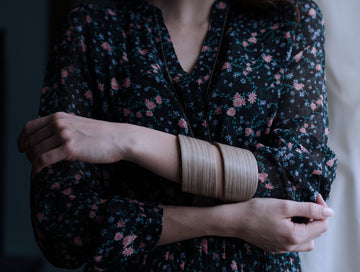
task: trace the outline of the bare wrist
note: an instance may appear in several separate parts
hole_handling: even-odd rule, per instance
[[[250,207],[249,208],[250,201],[240,202],[242,203],[225,204],[214,207],[213,215],[214,219],[214,224],[213,228],[216,236],[226,237],[230,237],[243,238],[238,235],[242,233],[244,234],[246,230],[246,225],[249,221],[249,215],[248,211]]]
[[[123,156],[122,160],[125,160],[135,162],[136,158],[136,154],[138,149],[137,147],[141,141],[138,139],[139,135],[138,130],[138,126],[130,124],[124,123],[119,123],[116,131],[115,136],[116,148],[120,151],[118,152],[122,152]]]

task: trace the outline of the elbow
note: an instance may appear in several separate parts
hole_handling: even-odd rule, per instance
[[[50,201],[47,193],[47,197],[38,195],[37,202],[33,201],[31,204],[31,219],[36,242],[45,257],[50,263],[56,267],[62,268],[73,269],[81,267],[85,262],[87,258],[87,254],[89,247],[85,242],[84,234],[77,229],[73,223],[68,220],[67,221],[69,210],[62,210],[59,199],[55,199],[59,201]]]

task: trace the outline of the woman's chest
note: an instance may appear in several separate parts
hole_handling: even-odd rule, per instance
[[[212,49],[203,46],[201,50],[203,54],[199,61],[195,72],[190,76],[185,75],[176,65],[176,55],[165,46],[165,52],[169,61],[171,73],[171,80],[167,75],[164,61],[163,61],[160,41],[153,35],[141,35],[132,37],[117,57],[112,56],[102,63],[109,63],[112,67],[107,72],[104,94],[103,99],[108,102],[106,106],[109,113],[109,119],[119,122],[125,122],[148,127],[174,134],[183,134],[211,140],[223,142],[234,145],[244,146],[262,137],[269,128],[269,124],[276,114],[285,76],[283,61],[286,56],[286,49],[281,40],[273,35],[264,35],[265,31],[240,33],[229,29],[211,78]]]

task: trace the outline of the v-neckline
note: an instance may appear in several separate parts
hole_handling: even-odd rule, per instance
[[[150,4],[149,5],[150,8],[154,8],[157,16],[161,33],[161,38],[164,45],[164,50],[168,50],[173,60],[176,70],[175,74],[172,73],[173,69],[169,66],[170,74],[174,77],[179,75],[185,76],[190,78],[197,74],[197,73],[200,68],[200,62],[203,60],[210,62],[210,68],[212,64],[210,60],[214,61],[216,53],[217,48],[218,47],[214,48],[213,54],[214,56],[208,59],[204,58],[207,53],[206,50],[202,50],[207,47],[212,36],[214,36],[216,40],[216,44],[218,44],[220,37],[221,33],[217,33],[220,32],[213,29],[222,29],[222,20],[225,18],[223,13],[218,14],[218,10],[217,5],[219,4],[219,0],[215,0],[211,8],[210,13],[210,21],[209,26],[201,46],[199,55],[198,55],[191,72],[185,71],[181,65],[169,32],[166,26],[162,12],[159,8]],[[169,63],[168,57],[169,58],[168,54],[165,54],[166,60]],[[156,25],[156,33],[158,33]]]

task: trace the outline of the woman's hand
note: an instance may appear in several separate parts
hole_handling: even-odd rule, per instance
[[[51,115],[40,118],[27,122],[18,138],[18,147],[20,152],[26,152],[27,157],[31,163],[33,168],[33,172],[38,172],[45,167],[62,160],[77,160],[92,163],[110,163],[118,161],[125,158],[126,152],[126,142],[129,135],[124,131],[130,125],[126,124],[114,123],[85,118],[62,112],[58,112]]]
[[[233,204],[229,204],[216,207],[217,211],[218,222],[217,229],[217,235],[229,237],[235,237],[240,238],[258,247],[271,253],[279,253],[292,252],[311,251],[314,247],[314,239],[318,237],[328,229],[328,218],[333,214],[332,210],[328,208],[325,202],[319,193],[317,203],[309,203],[267,198],[255,198],[245,202]],[[303,217],[308,218],[308,223],[293,223],[291,217]]]

